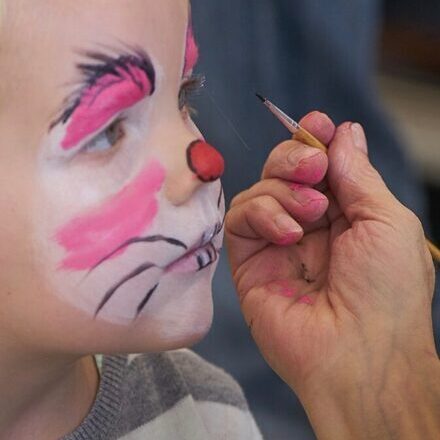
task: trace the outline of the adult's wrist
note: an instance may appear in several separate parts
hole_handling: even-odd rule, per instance
[[[299,395],[319,440],[334,439],[342,440],[355,438],[360,440],[397,438],[405,440],[434,439],[440,438],[440,360],[431,353],[418,354],[417,358],[401,353],[395,353],[376,369],[372,361],[363,366],[351,364],[342,372],[319,379],[315,378],[313,383],[309,382],[307,388],[301,390]]]

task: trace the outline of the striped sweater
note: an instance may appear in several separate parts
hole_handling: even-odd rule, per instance
[[[64,440],[200,440],[248,440],[261,439],[261,435],[250,412],[240,387],[229,375],[208,363],[188,349],[157,354],[147,354],[136,356],[105,356],[102,363],[100,387],[94,404],[89,414],[80,426],[72,433],[66,436]]]

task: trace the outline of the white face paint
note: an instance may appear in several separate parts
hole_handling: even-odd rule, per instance
[[[197,192],[183,204],[175,205],[167,198],[165,188],[166,168],[160,160],[148,158],[144,167],[114,194],[104,197],[103,202],[89,205],[87,197],[87,208],[78,209],[71,200],[66,200],[65,194],[57,190],[58,198],[51,198],[53,205],[46,205],[45,213],[63,207],[50,220],[40,219],[37,225],[45,225],[40,235],[50,235],[50,230],[56,230],[52,236],[53,246],[48,246],[48,261],[52,260],[57,265],[51,269],[54,288],[62,297],[94,318],[130,325],[137,319],[157,319],[159,310],[166,310],[171,314],[170,305],[174,303],[180,315],[182,308],[181,300],[201,302],[199,295],[210,296],[210,284],[222,244],[224,209],[221,185],[217,182],[200,186]],[[51,182],[52,170],[44,167],[45,192],[50,194],[50,189],[56,187],[55,182]],[[57,169],[52,175],[60,177]],[[88,183],[81,180],[82,185]]]
[[[130,8],[115,0],[103,10],[102,4],[76,0],[67,12],[56,2],[41,2],[42,12],[53,18],[44,24],[46,33],[40,33],[42,24],[31,15],[25,21],[33,38],[33,65],[25,84],[35,92],[13,97],[16,104],[21,102],[23,115],[32,108],[35,121],[30,122],[26,141],[14,132],[17,151],[25,141],[39,146],[29,155],[29,178],[25,190],[31,195],[26,212],[27,227],[32,238],[25,259],[30,269],[23,279],[10,279],[16,287],[25,279],[25,292],[35,285],[38,293],[28,297],[24,309],[29,328],[39,328],[45,314],[52,330],[43,340],[50,345],[63,332],[63,346],[74,344],[79,351],[132,351],[161,350],[187,345],[205,333],[212,319],[211,282],[222,243],[225,206],[219,178],[223,171],[223,160],[216,150],[204,142],[189,117],[181,98],[197,56],[197,50],[189,30],[187,0],[130,0]],[[53,110],[73,91],[73,96],[65,102],[58,118]],[[17,35],[16,46],[28,52],[24,39]],[[77,84],[73,90],[63,85]]]

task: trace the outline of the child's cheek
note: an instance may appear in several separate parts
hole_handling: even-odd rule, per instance
[[[161,189],[165,179],[165,169],[159,162],[154,160],[147,165],[132,182],[126,185],[122,190],[100,206],[89,211],[85,214],[71,220],[56,232],[55,239],[65,252],[65,256],[58,267],[64,270],[90,270],[102,260],[111,254],[112,259],[126,250],[123,248],[118,252],[112,254],[115,250],[129,240],[144,234],[152,223],[158,212],[158,203],[157,194]]]

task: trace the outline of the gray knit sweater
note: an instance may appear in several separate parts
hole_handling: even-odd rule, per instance
[[[102,366],[100,386],[94,405],[89,414],[80,426],[72,433],[66,436],[63,440],[111,440],[115,439],[134,440],[217,440],[248,440],[261,439],[261,435],[248,408],[241,389],[233,379],[224,372],[208,363],[189,350],[180,350],[172,352],[134,356],[120,356],[104,357]]]

